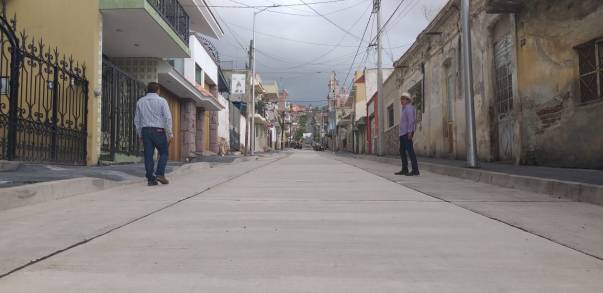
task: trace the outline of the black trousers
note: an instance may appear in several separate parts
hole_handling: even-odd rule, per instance
[[[412,171],[419,171],[418,166],[417,160],[413,145],[413,141],[409,139],[408,134],[404,134],[406,135],[400,136],[400,148],[399,150],[402,163],[402,171],[408,171],[408,162],[407,153],[410,158],[412,167]]]

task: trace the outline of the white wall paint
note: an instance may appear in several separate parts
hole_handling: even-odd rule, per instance
[[[191,82],[192,84],[196,84],[195,75],[195,64],[198,64],[204,72],[203,80],[207,74],[212,83],[217,84],[218,82],[218,66],[213,60],[199,41],[194,35],[191,35],[190,40],[189,46],[191,51],[191,58],[185,59],[184,70],[184,74],[185,78]]]
[[[218,112],[218,137],[225,139],[229,144],[230,134],[230,130],[229,107],[230,103],[220,94],[218,96],[218,102],[226,107]]]
[[[245,145],[245,147],[247,147],[245,144],[246,140],[247,130],[246,131],[247,122],[246,117],[243,115],[241,115],[240,118],[240,136],[239,140],[241,145]]]

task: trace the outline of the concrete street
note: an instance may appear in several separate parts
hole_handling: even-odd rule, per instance
[[[543,195],[531,194],[424,172],[421,177],[396,177],[394,166],[309,151],[296,151],[289,155],[283,154],[195,171],[172,178],[172,185],[153,188],[140,184],[13,209],[0,211],[0,292],[347,292],[603,292],[603,207],[548,198]]]

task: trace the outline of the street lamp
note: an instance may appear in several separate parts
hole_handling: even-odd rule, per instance
[[[251,45],[252,71],[251,84],[252,82],[251,90],[252,90],[251,125],[250,130],[251,137],[250,148],[250,152],[252,156],[255,154],[255,77],[256,73],[255,58],[255,32],[256,16],[272,7],[266,7],[262,9],[254,12],[253,17],[253,32]]]

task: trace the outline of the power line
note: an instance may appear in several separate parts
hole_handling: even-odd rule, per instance
[[[382,26],[381,28],[377,28],[378,30],[376,35],[375,38],[372,39],[370,43],[374,43],[377,37],[380,35],[396,13],[405,1],[406,0],[401,0],[397,7],[396,7],[394,11],[387,20]]]
[[[363,59],[359,64],[363,64],[363,65],[359,67],[366,67],[366,63],[368,59],[369,51],[370,47],[365,50],[365,51]],[[354,80],[351,80],[350,84],[347,89],[347,92],[350,92],[352,87],[354,83]],[[344,86],[346,85],[344,84],[343,84]],[[369,98],[368,96],[367,98]]]
[[[357,39],[361,39],[359,37],[354,34],[343,28],[339,25],[328,18],[319,12],[311,6],[309,5],[312,3],[308,3],[303,0],[300,0],[301,2],[317,14],[330,23],[347,34]]]
[[[390,27],[394,26],[402,19],[410,13],[420,2],[420,0],[414,0],[414,2],[411,0],[410,1],[406,3],[408,4],[399,14],[398,18],[394,21]]]
[[[308,65],[315,65],[317,61],[333,52],[334,50],[338,48],[340,44],[344,41],[346,36],[344,34],[340,40],[337,45],[332,47],[330,50],[318,57],[313,59],[314,60],[310,61],[291,67],[291,69],[296,68],[302,67]],[[348,31],[353,29],[360,21],[364,15],[365,13],[369,11],[370,5],[367,8],[361,15],[358,19],[348,30]],[[326,61],[324,60],[320,63],[324,64]],[[362,40],[359,42],[362,43]]]
[[[289,9],[302,12],[306,13],[310,11],[308,11],[303,9],[292,7],[289,8]],[[276,5],[280,4],[276,2],[271,0],[265,0],[275,5]],[[316,16],[312,14],[305,14],[305,16],[309,16],[314,17]]]
[[[281,11],[277,11],[269,9],[265,11],[272,13],[288,15],[304,17],[320,17],[319,15],[313,14],[303,14]],[[367,1],[365,0],[359,0],[359,1],[347,7],[332,11],[327,13],[323,13],[323,15],[330,15],[338,13],[356,7],[363,2]],[[245,6],[240,8],[250,8],[254,7],[241,2],[233,0],[229,0],[231,2]],[[308,10],[304,10],[292,7],[287,7],[290,9],[303,12],[309,12]],[[273,1],[268,1],[275,5],[279,5],[279,4]]]
[[[336,44],[328,44],[315,42],[307,41],[296,39],[289,38],[272,34],[267,33],[258,31],[256,29],[256,34],[262,35],[274,38],[293,42],[306,44],[310,45],[321,46],[325,46],[330,47],[338,45]],[[230,25],[241,28],[246,30],[251,31],[249,28],[238,24],[230,23]],[[357,47],[354,45],[339,45],[339,47],[353,47]]]
[[[364,38],[369,27],[372,19],[373,14],[372,13],[369,17],[369,18],[365,27],[362,37],[360,41],[353,59],[349,69],[344,80],[343,85],[344,83],[344,86],[347,81],[349,75],[352,70],[359,52],[361,47],[363,43]]]
[[[316,62],[308,61],[298,65],[308,66],[311,65],[329,65],[325,63],[329,63],[340,59],[344,59],[352,56],[354,54],[344,54],[346,55],[341,55],[333,58],[327,59],[325,59],[320,62]],[[292,63],[292,62],[284,59],[284,57],[268,54],[268,53],[261,50],[256,49],[257,52],[264,56],[281,62],[288,63]],[[286,67],[288,68],[284,68],[281,70],[293,69],[301,67],[303,67],[302,66],[297,66]],[[338,63],[333,64],[331,65],[343,64],[342,61]],[[346,65],[348,63],[346,62],[345,62]],[[307,70],[311,70],[310,68]]]
[[[240,47],[244,52],[246,54],[248,53],[246,48],[245,47],[239,40],[237,37],[236,33],[230,27],[223,19],[219,13],[216,13],[216,14],[222,23],[224,23],[228,31],[232,34],[233,38]]]
[[[301,16],[309,17],[313,17],[316,15],[304,14],[299,14],[287,12],[279,11],[275,11],[270,9],[266,9],[266,12],[288,15]],[[238,4],[245,6],[244,8],[253,8],[253,6],[248,5],[244,3],[234,0],[229,0],[230,2]],[[279,5],[279,4],[272,1],[269,2],[271,2],[275,5]],[[303,11],[299,9],[298,9],[296,10]],[[294,8],[289,8],[292,9],[296,9]]]
[[[348,7],[333,11],[327,13],[323,13],[323,15],[330,15],[338,13],[342,11],[344,11],[353,8],[357,7],[357,6],[366,1],[367,0],[360,0],[360,1]]]
[[[254,6],[248,5],[244,6],[234,5],[206,5],[206,7],[217,8],[231,8],[250,9],[271,8],[288,7],[303,6],[323,4],[342,2],[347,1],[345,0],[328,0],[330,1],[310,2],[302,4],[284,4],[262,5],[252,5]],[[183,5],[181,6],[195,7],[199,7],[196,5]]]
[[[344,35],[340,40],[338,44],[335,45],[325,53],[317,57],[312,60],[305,62],[289,67],[287,68],[289,69],[293,69],[310,65],[323,65],[328,61],[336,60],[342,57],[340,56],[331,59],[323,60],[319,63],[317,63],[317,61],[324,57],[328,55],[332,52],[339,47],[339,46],[345,39],[346,35]],[[348,29],[349,30],[353,29],[358,23],[359,23],[362,18],[362,16]],[[289,63],[291,62],[281,59],[283,58],[278,58],[272,57],[274,59],[282,62]],[[370,5],[368,5],[366,10],[361,14],[363,15],[369,11]],[[271,56],[265,52],[260,52],[263,56],[271,57]]]

